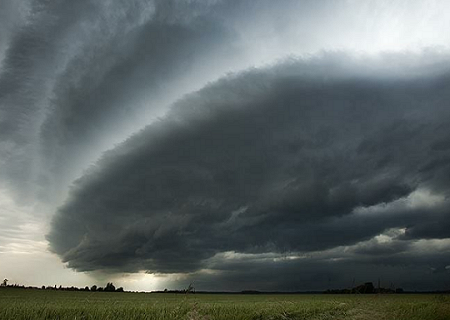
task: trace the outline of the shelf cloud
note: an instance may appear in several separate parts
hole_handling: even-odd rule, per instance
[[[132,272],[143,270],[156,273],[190,273],[210,267],[211,259],[225,252],[248,254],[302,254],[356,245],[393,229],[405,230],[387,242],[364,245],[357,249],[351,259],[364,264],[370,255],[377,260],[396,253],[403,254],[418,239],[444,239],[449,237],[448,195],[450,186],[445,178],[450,172],[446,159],[450,156],[450,145],[446,139],[450,134],[448,75],[445,70],[417,78],[418,67],[406,70],[403,74],[391,76],[370,69],[371,59],[364,59],[370,67],[365,67],[348,55],[325,54],[321,57],[308,60],[292,60],[264,69],[252,70],[224,78],[178,101],[165,116],[109,151],[73,185],[68,200],[55,215],[48,238],[52,248],[70,267],[80,271],[103,269]],[[401,56],[378,62],[386,68],[402,68]],[[430,205],[425,202],[427,197],[436,197]]]

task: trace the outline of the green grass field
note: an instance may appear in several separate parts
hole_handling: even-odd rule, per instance
[[[251,295],[169,294],[82,292],[12,289],[0,289],[0,319],[78,319],[172,319],[201,320],[226,319],[331,319],[360,319],[425,320],[429,319],[450,320],[450,296],[446,295],[306,295]]]

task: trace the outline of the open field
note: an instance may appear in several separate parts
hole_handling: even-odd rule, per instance
[[[444,320],[450,319],[450,295],[444,295],[339,295],[278,295],[198,294],[183,295],[178,294],[79,292],[42,290],[0,289],[0,319],[125,319],[172,319],[201,320],[226,319],[278,319],[282,320],[293,319],[360,319],[425,320],[429,319]]]

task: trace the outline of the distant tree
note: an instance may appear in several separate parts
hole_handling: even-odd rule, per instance
[[[96,290],[97,292],[97,286],[95,285],[93,285],[90,290],[95,292]]]
[[[373,293],[375,290],[375,288],[372,282],[366,282],[364,285],[364,292],[362,293]]]
[[[98,288],[97,289],[98,292],[102,292],[105,290],[101,287],[100,287]]]
[[[90,291],[89,287],[87,285],[84,289],[84,291]]]
[[[118,287],[120,288],[117,288],[116,292],[124,292],[124,291],[123,287]]]
[[[41,288],[41,289],[45,290],[45,286],[44,284]]]
[[[195,291],[195,287],[194,289],[193,283],[190,283],[187,289],[185,289],[185,293],[194,293]]]
[[[1,286],[5,286],[6,287],[9,280],[5,278],[2,283]]]
[[[105,287],[104,291],[110,292],[114,292],[116,288],[115,287],[112,282],[111,283],[107,283],[106,287]]]

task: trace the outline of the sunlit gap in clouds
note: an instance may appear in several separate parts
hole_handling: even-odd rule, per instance
[[[241,27],[239,31],[250,58],[247,64],[256,67],[282,59],[289,55],[295,56],[312,55],[323,50],[328,51],[342,51],[358,53],[373,54],[383,52],[420,51],[426,48],[435,48],[448,49],[450,37],[447,32],[438,32],[450,29],[450,4],[446,1],[365,1],[350,0],[344,1],[305,2],[288,2],[288,10],[282,6],[268,5],[270,11],[262,5],[257,4],[250,6],[252,14],[243,19],[239,15],[234,22]]]

